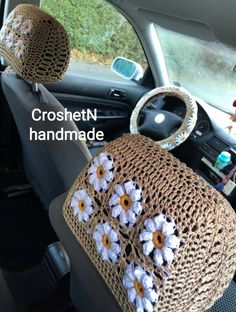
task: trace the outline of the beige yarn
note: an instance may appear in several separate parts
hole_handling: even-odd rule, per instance
[[[37,83],[43,83],[54,82],[60,80],[68,67],[70,55],[69,39],[62,25],[55,19],[37,7],[32,5],[18,5],[10,14],[6,22],[1,29],[0,54],[5,57],[12,69],[25,80]],[[29,29],[24,32],[22,30],[25,22],[28,23]],[[16,55],[19,48],[20,54]]]
[[[228,286],[236,270],[236,214],[226,200],[200,177],[169,153],[161,148],[148,138],[138,135],[125,135],[109,144],[101,150],[108,154],[114,161],[114,180],[110,182],[108,190],[101,192],[95,192],[88,180],[88,171],[92,162],[86,167],[75,182],[66,200],[63,210],[64,217],[68,225],[82,247],[95,266],[116,299],[123,311],[136,311],[135,305],[128,302],[127,290],[123,286],[122,281],[125,270],[130,261],[140,265],[154,276],[154,282],[160,295],[160,301],[154,306],[154,311],[167,312],[199,312],[204,311],[213,305],[216,299],[220,297]],[[144,221],[162,212],[166,213],[168,217],[176,222],[179,238],[181,242],[180,248],[176,251],[173,265],[167,265],[157,268],[149,256],[144,256],[142,246],[139,240],[139,235],[144,227]],[[118,219],[112,218],[109,201],[114,191],[114,185],[130,180],[131,178],[143,189],[142,204],[144,213],[137,217],[136,225],[129,227],[120,227]],[[119,235],[121,250],[121,256],[117,263],[103,261],[97,250],[93,237],[94,227],[101,221],[107,221]],[[88,222],[79,222],[78,218],[74,216],[71,201],[74,194],[78,189],[85,189],[93,201],[94,212]],[[168,271],[169,279],[164,277]]]

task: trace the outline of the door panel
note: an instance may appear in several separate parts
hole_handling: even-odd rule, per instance
[[[115,75],[109,70],[99,71],[97,72],[85,70],[86,71],[80,70],[79,74],[72,71],[69,71],[65,76],[63,80],[57,83],[47,84],[46,86],[55,96],[61,103],[66,108],[72,112],[81,111],[84,109],[97,109],[97,121],[88,121],[90,122],[81,121],[77,122],[77,125],[80,130],[89,131],[93,127],[95,127],[97,131],[102,130],[105,135],[105,140],[109,141],[119,136],[123,133],[129,131],[129,122],[131,113],[135,105],[143,94],[149,91],[148,89],[133,81],[127,81]]]
[[[97,131],[102,130],[105,135],[105,140],[109,141],[120,135],[123,132],[127,132],[129,123],[130,112],[130,108],[128,104],[124,102],[119,102],[108,100],[104,100],[97,98],[69,94],[53,93],[62,105],[72,112],[80,111],[90,109],[92,110],[97,109],[97,121],[92,120],[88,121],[80,121],[76,122],[77,126],[80,130],[88,131],[95,127]]]

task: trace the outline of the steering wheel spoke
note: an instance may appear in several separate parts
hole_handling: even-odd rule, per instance
[[[149,136],[153,139],[158,140],[156,139],[161,140],[165,139],[169,137],[173,131],[173,129],[181,126],[182,122],[182,118],[178,116],[173,113],[163,110],[158,109],[156,108],[150,110],[146,108],[142,110],[141,111],[145,117],[144,116],[144,121],[141,127],[139,127],[139,132],[144,135]]]
[[[153,101],[152,100],[152,104],[156,109],[160,109],[161,110],[165,107],[166,103],[166,97],[164,96],[160,96],[157,98]]]

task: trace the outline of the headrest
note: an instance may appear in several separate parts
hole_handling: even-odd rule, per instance
[[[64,204],[63,215],[69,227],[124,311],[195,312],[205,311],[221,296],[233,277],[236,267],[236,214],[226,200],[206,182],[169,153],[162,149],[151,140],[140,135],[126,135],[107,145],[88,165],[75,182]]]
[[[43,83],[54,82],[60,80],[68,67],[70,55],[69,39],[62,25],[55,19],[37,7],[30,5],[19,5],[10,13],[0,32],[0,53],[7,61],[12,69],[20,76],[26,80],[37,83]]]

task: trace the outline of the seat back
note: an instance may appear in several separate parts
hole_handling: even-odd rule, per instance
[[[1,30],[0,47],[0,54],[6,59],[14,73],[8,70],[2,74],[2,88],[15,120],[22,144],[24,167],[30,183],[33,187],[41,200],[47,209],[52,199],[70,188],[78,172],[80,172],[87,162],[91,157],[85,143],[77,141],[40,141],[30,140],[29,134],[30,128],[35,131],[59,131],[62,127],[65,130],[79,132],[74,122],[68,121],[63,122],[57,121],[35,121],[31,118],[33,109],[39,109],[43,112],[47,112],[51,111],[55,112],[64,111],[63,107],[56,99],[41,83],[49,83],[61,80],[68,66],[70,57],[70,48],[68,36],[62,25],[54,18],[35,6],[25,4],[16,7],[9,15]]]
[[[85,312],[90,311],[102,312],[106,311],[117,312],[122,312],[122,311],[115,299],[111,294],[110,290],[106,285],[91,261],[88,257],[71,232],[65,221],[62,214],[62,210],[67,194],[63,194],[52,201],[50,205],[49,214],[52,225],[60,240],[65,248],[66,251],[69,256],[71,272],[70,273],[70,295],[74,306],[76,307],[77,311]]]
[[[74,181],[78,172],[80,172],[91,158],[89,151],[85,143],[80,141],[59,141],[55,140],[45,141],[34,140],[30,141],[30,128],[37,132],[42,131],[51,131],[56,132],[62,128],[66,131],[74,131],[78,132],[78,128],[73,121],[34,121],[32,118],[32,110],[39,109],[43,112],[47,112],[51,111],[56,112],[64,112],[64,108],[50,92],[41,84],[38,85],[38,92],[33,92],[32,85],[23,80],[16,73],[2,73],[2,79],[1,77],[3,91],[12,113],[20,136],[23,154],[24,167],[28,180],[43,203],[46,208],[55,197],[69,189]]]

